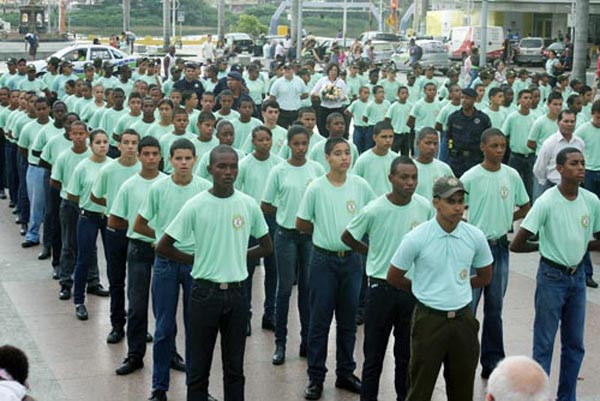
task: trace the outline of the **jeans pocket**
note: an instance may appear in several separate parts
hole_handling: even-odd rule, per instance
[[[558,269],[550,268],[546,268],[541,271],[541,278],[546,281],[551,282],[556,282],[560,281],[562,277],[562,273]]]
[[[194,302],[203,302],[207,301],[215,290],[211,288],[203,287],[197,286],[199,285],[194,285],[192,288],[191,294],[190,296],[190,300]]]

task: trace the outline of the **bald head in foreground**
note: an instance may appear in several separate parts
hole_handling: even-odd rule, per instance
[[[548,377],[542,367],[534,360],[526,356],[512,356],[506,358],[500,362],[489,377],[487,390],[486,401],[548,401],[550,397]]]

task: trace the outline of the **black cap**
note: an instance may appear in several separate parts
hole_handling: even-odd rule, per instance
[[[461,90],[463,95],[468,96],[474,98],[478,97],[477,96],[477,92],[474,89],[470,88],[464,88]]]
[[[13,57],[9,57],[11,58],[8,58],[7,63],[8,64],[17,64],[17,59]]]

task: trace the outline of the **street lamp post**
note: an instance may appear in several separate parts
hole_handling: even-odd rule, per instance
[[[480,68],[484,67],[487,62],[487,47],[488,41],[487,37],[488,31],[488,0],[482,0],[481,21],[481,36],[479,62]]]

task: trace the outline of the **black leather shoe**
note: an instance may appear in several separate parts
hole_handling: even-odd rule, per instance
[[[302,344],[301,343],[299,350],[299,356],[302,358],[306,358],[307,356],[307,350],[306,345]]]
[[[18,226],[19,224],[23,224],[25,223],[22,219],[21,221],[21,217],[19,216],[18,215],[15,219],[15,222]]]
[[[39,241],[33,241],[27,240],[21,243],[22,248],[28,248],[33,247],[39,245]]]
[[[8,198],[7,197],[4,189],[3,189],[1,190],[0,191],[0,199],[4,200]]]
[[[71,295],[71,290],[69,287],[65,286],[61,286],[61,289],[59,293],[59,299],[62,300],[66,300],[70,299]]]
[[[598,284],[592,277],[586,277],[586,286],[592,288],[598,288],[599,285]]]
[[[339,388],[344,389],[353,393],[360,394],[361,390],[361,382],[359,378],[353,374],[346,377],[338,377],[335,383],[335,387]]]
[[[246,334],[247,337],[251,336],[252,331],[250,319],[249,321],[248,319]]]
[[[116,375],[127,375],[137,370],[142,369],[144,365],[142,360],[134,357],[127,357],[123,362],[121,366],[116,370]]]
[[[12,212],[13,215],[17,215],[19,214],[19,210],[15,207]]]
[[[41,252],[38,255],[38,260],[44,260],[50,258],[51,254],[51,249],[47,247],[43,247]]]
[[[322,394],[323,388],[323,383],[321,382],[314,381],[310,380],[305,390],[305,394],[304,395],[305,399],[310,400],[316,400],[320,399]]]
[[[28,225],[27,224],[23,224],[21,225],[20,234],[21,236],[25,236],[26,232],[27,234],[28,229]]]
[[[170,368],[177,371],[184,372],[185,372],[186,368],[185,363],[182,357],[178,354],[177,354],[172,357],[170,364]]]
[[[75,312],[76,310],[76,315],[77,319],[82,320],[87,320],[88,318],[88,313],[86,308],[84,304],[78,304],[80,305],[76,305]]]
[[[167,396],[165,391],[163,390],[153,390],[149,399],[149,401],[167,401]]]
[[[107,337],[107,343],[111,344],[115,344],[120,342],[123,338],[125,334],[124,333],[123,329],[118,329],[113,327],[113,328]]]
[[[100,284],[97,285],[92,287],[88,286],[87,291],[87,293],[101,297],[108,297],[110,293]]]
[[[277,345],[274,353],[272,357],[272,364],[275,365],[282,365],[285,361],[285,347],[281,345]]]
[[[273,320],[265,316],[263,316],[262,321],[262,329],[274,332],[275,330],[275,324]]]
[[[11,208],[15,208],[16,205],[13,203],[11,202],[10,201],[8,207],[9,205],[9,208],[13,209]]]
[[[153,336],[149,333],[146,334],[146,340],[145,338],[146,343],[152,343],[153,341]]]
[[[59,278],[59,273],[57,271],[53,271],[52,275],[52,279],[54,280],[58,280]]]

